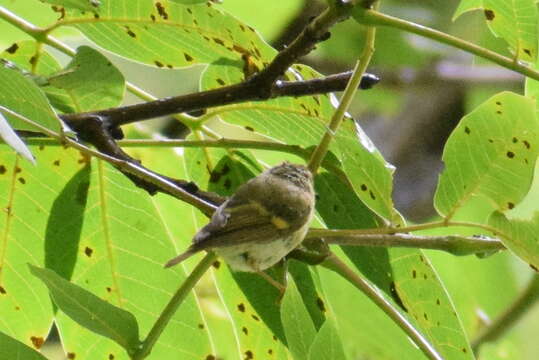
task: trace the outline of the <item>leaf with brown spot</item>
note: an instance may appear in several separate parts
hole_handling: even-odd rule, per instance
[[[21,342],[7,335],[0,331],[0,358],[7,360],[17,359],[32,360],[48,360],[45,356]]]
[[[492,97],[462,119],[447,141],[443,156],[445,168],[440,177],[435,196],[435,207],[441,215],[451,219],[455,212],[466,205],[472,198],[476,199],[483,198],[485,203],[496,206],[483,210],[491,212],[495,210],[506,211],[509,203],[517,205],[528,192],[533,177],[535,160],[538,154],[537,149],[532,145],[528,152],[520,142],[512,139],[537,139],[539,135],[539,126],[536,119],[534,101],[528,98],[509,92],[503,92]],[[494,115],[502,105],[504,109],[503,115]],[[460,129],[468,127],[475,130],[468,134]],[[534,160],[527,162],[518,160],[524,158],[523,152],[528,158]]]

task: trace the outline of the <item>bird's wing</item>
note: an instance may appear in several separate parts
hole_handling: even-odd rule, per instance
[[[209,224],[200,230],[195,237],[193,246],[200,250],[210,248],[231,246],[254,240],[265,242],[270,242],[280,235],[288,228],[288,224],[284,220],[270,214],[266,209],[256,202],[250,202],[243,204],[226,204],[218,209]]]

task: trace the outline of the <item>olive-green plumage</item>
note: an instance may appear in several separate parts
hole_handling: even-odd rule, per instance
[[[306,167],[285,162],[264,172],[239,187],[235,194],[216,210],[209,223],[194,236],[192,245],[183,253],[168,262],[165,267],[172,266],[186,259],[200,250],[212,250],[222,257],[235,271],[259,272],[275,264],[300,244],[305,236],[314,211],[315,200],[312,175]]]

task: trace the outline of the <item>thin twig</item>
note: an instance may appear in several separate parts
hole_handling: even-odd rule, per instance
[[[487,342],[495,341],[505,334],[512,327],[536,304],[539,299],[539,275],[535,274],[529,282],[524,290],[511,305],[490,324],[482,330],[478,336],[471,343],[473,351],[477,354],[481,345]]]
[[[366,32],[364,47],[352,75],[342,96],[339,104],[333,115],[321,140],[315,149],[309,161],[308,167],[313,174],[316,174],[320,165],[325,157],[332,139],[334,138],[351,103],[361,80],[362,76],[370,62],[374,49],[374,44],[376,31],[375,27],[369,27]]]
[[[155,344],[183,301],[191,291],[200,279],[206,272],[216,259],[216,255],[210,251],[196,266],[186,279],[182,283],[167,305],[160,314],[138,351],[133,355],[132,360],[141,360],[146,358],[151,352]]]
[[[465,51],[491,61],[501,66],[519,73],[539,81],[539,72],[528,66],[515,60],[469,42],[440,31],[421,25],[372,10],[364,10],[361,17],[357,17],[358,21],[366,25],[379,26],[386,26],[396,28],[428,38],[436,41]]]
[[[360,234],[353,236],[339,235],[340,230],[328,230],[334,232],[331,234],[327,234],[323,237],[326,243],[330,244],[352,246],[385,247],[400,247],[430,249],[444,251],[459,256],[488,253],[505,250],[503,243],[497,239],[482,237],[467,237],[455,235],[441,236],[424,236],[400,233],[390,234]],[[306,239],[319,237],[310,234],[306,235]]]
[[[395,322],[420,349],[424,353],[426,357],[432,360],[441,360],[443,359],[434,348],[414,326],[390,303],[381,295],[379,291],[366,280],[361,277],[351,269],[335,255],[332,252],[328,257],[321,265],[341,275],[353,285],[361,291]]]

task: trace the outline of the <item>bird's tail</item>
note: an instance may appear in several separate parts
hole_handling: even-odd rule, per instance
[[[169,261],[163,267],[168,268],[173,266],[185,260],[193,255],[197,252],[197,250],[191,247],[181,254],[175,257]]]

